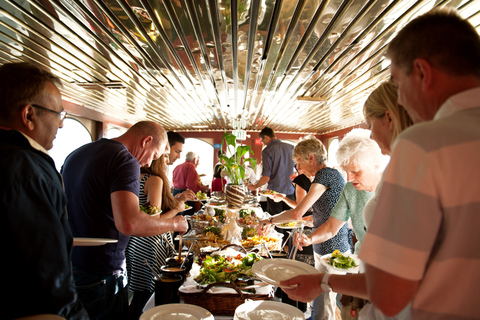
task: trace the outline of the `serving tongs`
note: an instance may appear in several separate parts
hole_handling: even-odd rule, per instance
[[[235,285],[234,283],[230,282],[226,282],[224,283],[229,283],[234,286],[240,290],[245,290],[262,287],[270,285],[268,283],[264,282],[262,282],[255,284],[244,286]],[[197,284],[196,288],[199,289],[204,289],[208,287],[208,285],[203,285]],[[256,280],[260,280],[261,281],[260,279],[256,279]]]
[[[165,243],[166,242],[168,244],[175,254],[177,254],[177,251],[171,242],[169,241],[168,240],[165,236],[166,235],[162,234],[161,235]]]
[[[304,228],[304,224],[301,224],[301,227],[295,229],[290,235],[290,236],[294,234],[298,233],[298,237],[300,238],[302,236]],[[298,246],[300,246],[297,244],[292,251],[288,259],[295,260],[296,255],[298,250]]]
[[[154,276],[154,280],[160,280],[161,278],[160,274],[157,273],[149,264],[146,258],[144,261],[144,263],[152,272]]]
[[[192,249],[194,244],[198,242],[197,240],[193,240],[192,243],[189,248],[185,257],[185,260],[184,258],[180,267],[180,269],[183,269],[185,263],[189,256],[189,252],[190,253]]]

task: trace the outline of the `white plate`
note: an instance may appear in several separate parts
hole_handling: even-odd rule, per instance
[[[204,205],[207,207],[217,208],[221,208],[226,207],[226,202],[224,201],[214,201],[212,202],[208,202]]]
[[[73,246],[98,246],[103,245],[109,243],[117,243],[118,241],[117,239],[97,238],[78,238],[78,237],[73,239]]]
[[[283,223],[274,223],[277,228],[284,229],[292,229],[299,228],[299,227],[307,225],[309,222],[305,220],[298,220],[294,221],[291,221],[295,223],[295,225],[291,226],[282,226]]]
[[[304,320],[305,318],[304,314],[298,309],[290,305],[283,303],[279,302],[267,301],[249,301],[237,307],[235,311],[234,320],[263,320],[267,319],[278,320]]]
[[[273,198],[273,196],[274,194],[266,193],[259,192],[261,193],[259,194],[267,197]],[[283,195],[281,196],[285,197],[287,195],[282,193],[276,192],[275,194]]]
[[[256,277],[266,282],[275,286],[287,288],[292,288],[292,286],[284,286],[280,285],[280,281],[289,279],[298,275],[307,274],[316,274],[320,272],[310,265],[306,263],[299,261],[287,259],[266,259],[255,262],[252,267],[252,271]]]
[[[183,210],[186,211],[192,208],[191,206],[188,206]]]
[[[358,266],[353,268],[347,269],[343,269],[335,267],[329,264],[327,261],[331,256],[331,254],[323,255],[321,259],[321,263],[328,269],[329,273],[345,274],[348,273],[358,273],[360,264],[361,263],[356,254],[343,253],[343,255],[348,256],[354,259],[354,260],[357,265]]]
[[[161,211],[155,214],[149,214],[149,216],[156,216],[161,214],[163,212]]]
[[[198,306],[189,304],[185,304],[169,304],[157,306],[146,311],[140,316],[139,320],[204,320],[214,320],[214,316],[207,310]]]

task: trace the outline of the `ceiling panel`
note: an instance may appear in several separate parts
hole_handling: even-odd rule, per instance
[[[132,124],[143,119],[157,121],[170,130],[222,130],[238,127],[253,131],[269,126],[278,132],[307,133],[321,134],[356,125],[363,121],[362,106],[369,93],[382,81],[389,78],[389,63],[383,57],[387,44],[399,29],[412,18],[437,6],[453,5],[479,29],[480,19],[480,1],[472,1],[300,0],[102,0],[0,0],[0,63],[15,61],[32,61],[43,65],[61,78],[64,86],[62,92],[65,100]]]

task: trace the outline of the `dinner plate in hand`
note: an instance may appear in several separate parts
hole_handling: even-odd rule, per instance
[[[291,221],[295,223],[293,226],[283,226],[281,225],[285,223],[274,223],[277,228],[284,229],[292,229],[299,228],[299,227],[307,225],[309,222],[305,220],[298,220],[294,221]]]
[[[117,243],[118,241],[117,239],[99,238],[89,238],[75,237],[73,240],[73,246],[97,246],[104,245],[108,243]]]
[[[265,259],[256,262],[253,264],[252,271],[256,277],[272,285],[285,288],[292,288],[295,286],[289,286],[281,285],[280,281],[289,279],[298,275],[309,274],[318,274],[320,272],[310,265],[301,261],[286,259]]]

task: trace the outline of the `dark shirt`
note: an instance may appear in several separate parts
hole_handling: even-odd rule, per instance
[[[110,197],[113,192],[120,191],[129,191],[138,196],[139,192],[139,185],[140,167],[138,161],[128,150],[124,145],[114,140],[102,139],[85,145],[72,152],[65,161],[62,170],[68,202],[69,221],[72,232],[75,237],[84,237],[118,239],[118,243],[99,246],[79,247],[74,248],[72,261],[74,266],[81,270],[98,274],[114,274],[125,270],[125,250],[129,237],[119,232],[115,225]]]
[[[292,182],[294,183],[303,189],[308,193],[312,183],[310,179],[304,174],[302,174],[295,177],[295,178]]]
[[[262,176],[266,176],[270,178],[267,189],[290,195],[294,194],[294,189],[289,176],[294,173],[293,149],[292,145],[283,142],[279,139],[273,139],[262,151],[262,163],[263,165]]]
[[[77,298],[72,275],[70,259],[72,250],[73,238],[67,221],[66,206],[67,199],[63,190],[61,178],[56,170],[53,160],[45,153],[32,147],[26,137],[14,130],[0,130],[0,205],[3,226],[1,236],[3,261],[2,265],[3,277],[2,286],[5,292],[2,302],[2,319],[9,319],[38,314],[57,314],[69,319],[88,319],[86,312]]]
[[[330,217],[331,212],[339,200],[340,196],[345,185],[345,180],[338,170],[326,167],[316,173],[313,183],[317,183],[326,187],[327,189],[313,205],[313,231],[328,220]],[[348,227],[346,222],[340,229],[334,237],[322,243],[313,245],[314,251],[319,254],[323,255],[332,253],[335,249],[345,252],[351,249],[348,240]]]

